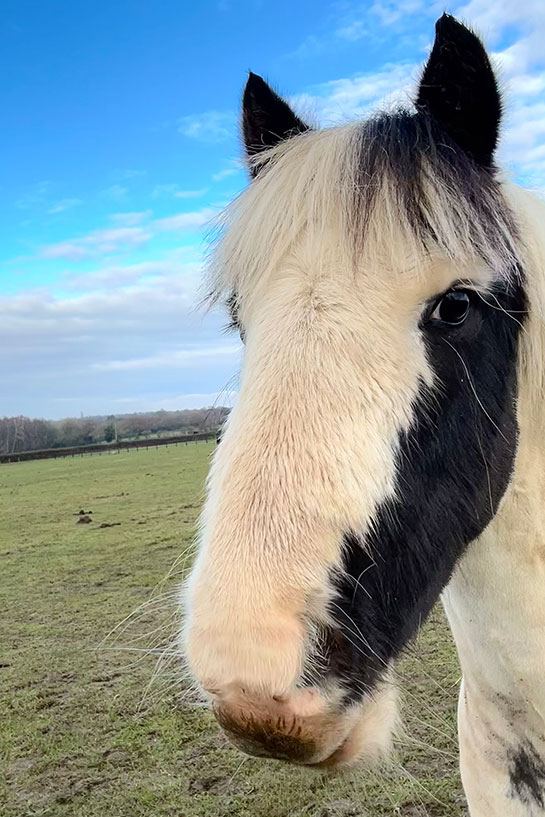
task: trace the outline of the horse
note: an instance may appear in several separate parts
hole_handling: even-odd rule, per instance
[[[185,587],[181,641],[188,667],[228,738],[244,752],[323,770],[373,762],[388,755],[399,720],[395,664],[440,597],[453,634],[462,670],[458,722],[461,779],[472,817],[545,815],[545,270],[544,203],[508,179],[495,160],[503,104],[496,78],[480,38],[446,13],[436,23],[435,40],[411,105],[324,130],[311,127],[261,78],[251,72],[242,97],[242,130],[250,181],[222,216],[207,275],[206,290],[212,303],[225,303],[244,344],[239,395],[210,468],[194,563]]]

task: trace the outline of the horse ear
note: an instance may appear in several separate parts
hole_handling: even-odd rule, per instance
[[[493,155],[497,143],[501,112],[501,100],[493,70],[483,44],[475,34],[450,15],[443,14],[436,24],[436,35],[434,44],[420,83],[416,104],[417,108],[428,112],[440,125],[443,130],[478,164],[488,167],[493,165]]]
[[[259,76],[250,72],[243,95],[242,110],[242,127],[244,143],[248,156],[253,156],[266,149],[273,147],[285,139],[309,129],[307,125],[295,114],[287,103],[273,91],[267,83]],[[251,172],[254,176],[258,171],[254,168]]]

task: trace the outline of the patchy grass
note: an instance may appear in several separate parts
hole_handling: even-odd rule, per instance
[[[307,773],[278,763],[245,759],[224,742],[207,711],[180,702],[181,681],[172,665],[159,674],[146,692],[154,673],[156,655],[145,652],[150,645],[166,644],[176,626],[172,596],[184,570],[184,559],[175,561],[190,546],[213,443],[4,465],[0,467],[0,767],[0,814],[4,817],[257,817],[387,817],[459,817],[466,813],[458,777],[454,710],[460,677],[454,650],[442,614],[438,609],[399,668],[405,695],[406,733],[400,742],[395,763],[381,774],[356,772],[341,776]],[[107,634],[142,604],[139,611],[97,650]],[[80,509],[88,513],[91,523],[78,524]]]

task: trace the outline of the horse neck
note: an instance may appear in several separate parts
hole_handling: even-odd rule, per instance
[[[471,544],[443,594],[443,602],[456,643],[463,673],[463,682],[459,705],[460,754],[462,775],[472,817],[525,817],[545,815],[545,408],[543,378],[543,365],[545,361],[545,330],[541,310],[532,308],[525,328],[520,357],[518,416],[520,433],[518,451],[511,481],[497,515],[478,540]]]

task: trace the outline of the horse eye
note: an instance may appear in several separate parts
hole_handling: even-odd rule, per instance
[[[462,324],[466,319],[470,310],[471,299],[467,291],[461,290],[451,290],[444,295],[440,299],[435,305],[434,309],[428,320],[450,326],[457,326]]]

